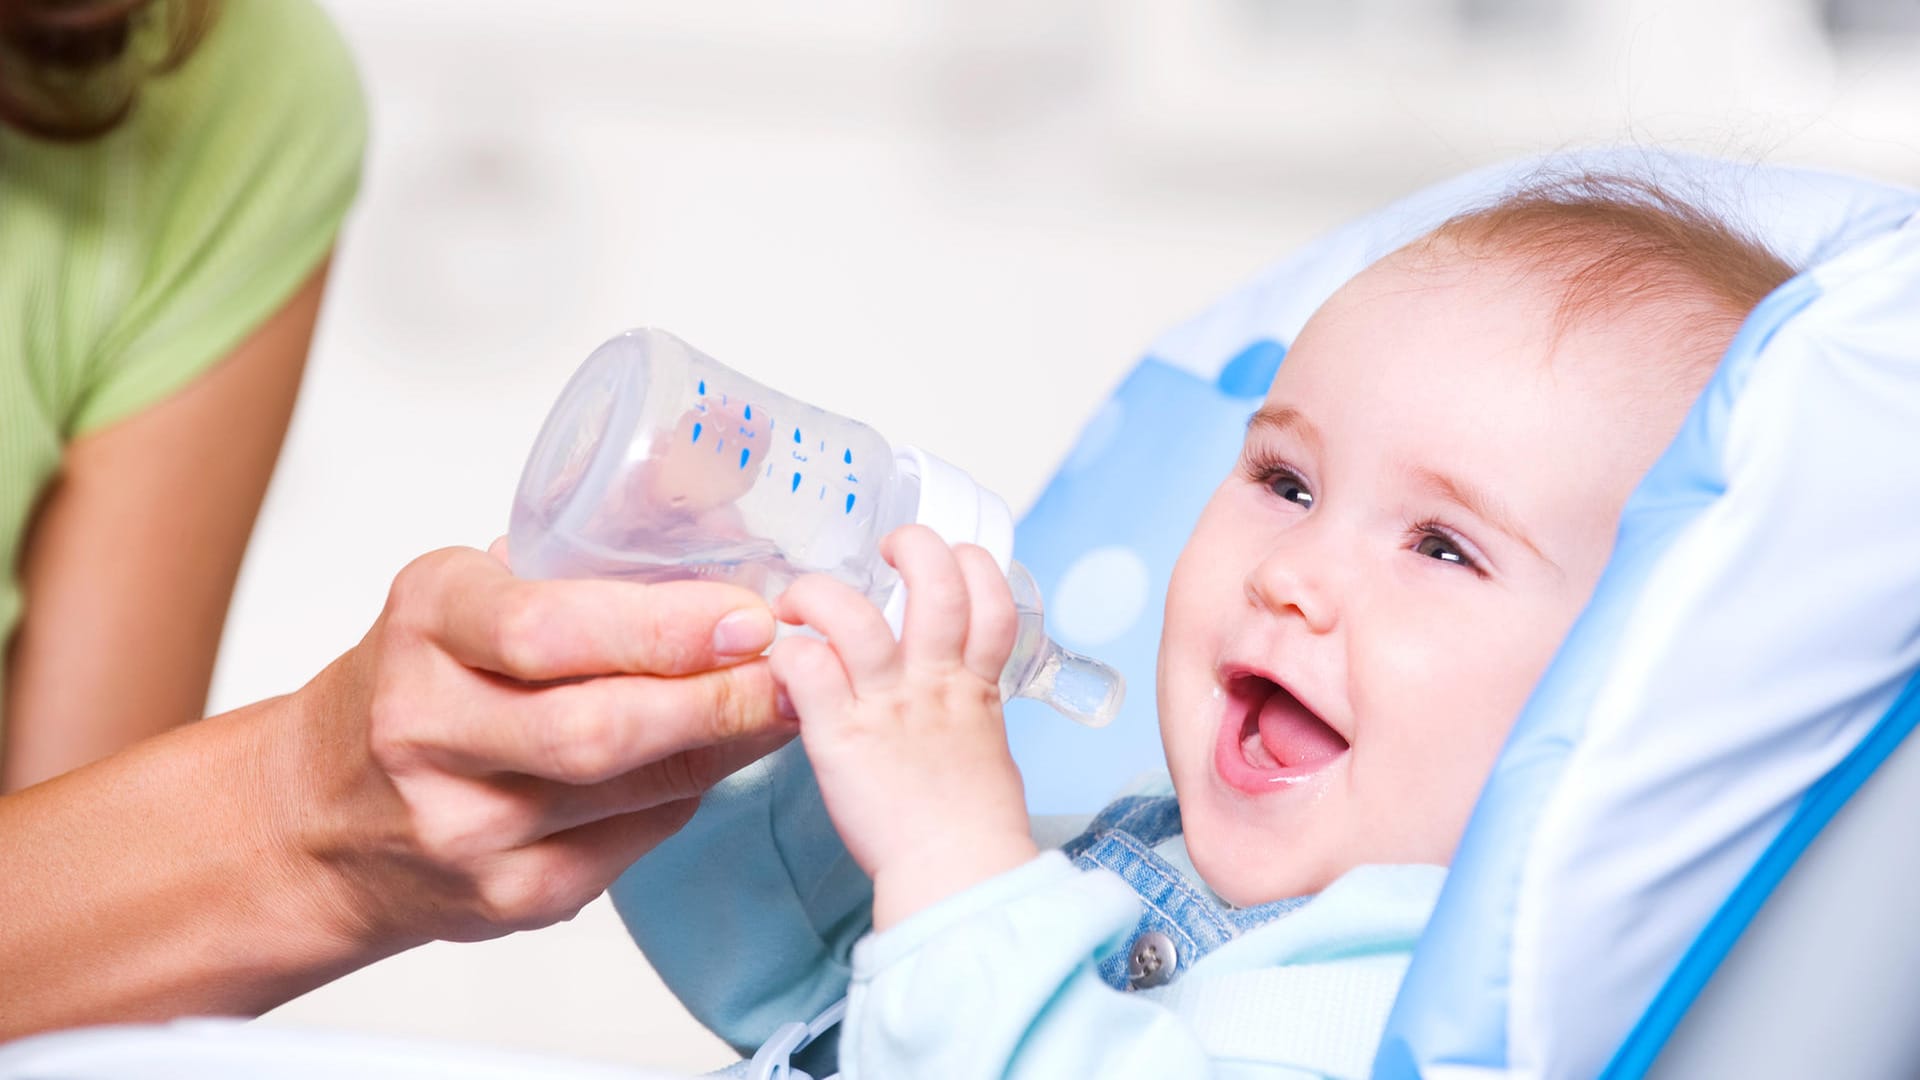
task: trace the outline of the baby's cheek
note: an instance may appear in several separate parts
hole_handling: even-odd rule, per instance
[[[1381,732],[1409,758],[1408,766],[1424,771],[1426,786],[1458,787],[1449,780],[1461,773],[1460,783],[1477,790],[1483,765],[1489,765],[1553,652],[1556,639],[1537,631],[1536,613],[1489,609],[1454,611],[1451,618],[1417,626],[1407,620],[1408,633],[1396,636],[1391,649],[1382,651],[1356,681],[1356,703],[1360,717],[1395,718],[1386,725],[1396,730]]]
[[[1460,605],[1442,625],[1432,626],[1426,637],[1433,649],[1429,663],[1453,670],[1455,682],[1472,687],[1483,703],[1522,703],[1553,655],[1573,618],[1558,592],[1532,589],[1505,591],[1486,588],[1473,604]]]
[[[1484,646],[1458,658],[1457,685],[1449,692],[1455,703],[1455,753],[1460,770],[1471,779],[1471,793],[1476,795],[1518,717],[1552,659],[1571,619],[1544,602],[1529,609],[1512,611],[1482,638]]]

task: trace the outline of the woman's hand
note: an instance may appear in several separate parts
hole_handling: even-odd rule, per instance
[[[1025,862],[1037,854],[1029,830],[1020,775],[1010,756],[997,682],[1015,641],[1017,617],[1005,577],[985,550],[967,544],[951,549],[925,526],[907,526],[884,539],[881,553],[901,574],[908,590],[903,632],[897,644],[879,611],[854,589],[823,575],[801,578],[780,597],[775,608],[783,621],[811,626],[828,640],[785,639],[772,652],[773,669],[800,715],[802,738],[832,820],[855,860],[875,881],[874,926],[884,930],[907,916],[980,881]]]
[[[779,716],[768,664],[758,656],[773,639],[773,616],[758,596],[730,586],[690,582],[649,585],[604,581],[522,581],[509,574],[498,544],[494,553],[454,548],[423,556],[397,576],[384,611],[364,640],[298,694],[297,722],[277,744],[288,774],[306,779],[280,799],[286,833],[320,876],[345,932],[384,951],[432,939],[473,940],[570,918],[626,867],[689,820],[704,789],[792,737],[793,722]]]
[[[570,917],[634,860],[686,821],[705,787],[792,737],[762,651],[772,638],[773,616],[756,594],[719,584],[515,580],[498,555],[453,548],[419,558],[395,579],[386,608],[364,640],[299,691],[188,725],[0,800],[0,973],[31,992],[0,1000],[0,1041],[46,1028],[202,1014],[256,1014],[381,957],[432,939],[481,939]]]

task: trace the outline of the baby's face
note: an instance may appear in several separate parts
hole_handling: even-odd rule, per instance
[[[1348,868],[1366,863],[1447,863],[1509,726],[1591,591],[1608,557],[1623,501],[1677,429],[1690,401],[1684,376],[1649,376],[1647,334],[1610,326],[1577,326],[1553,341],[1554,293],[1522,275],[1449,257],[1399,253],[1359,276],[1326,303],[1296,340],[1248,434],[1240,464],[1210,500],[1171,577],[1159,663],[1161,731],[1195,867],[1226,900],[1243,905],[1320,890]]]

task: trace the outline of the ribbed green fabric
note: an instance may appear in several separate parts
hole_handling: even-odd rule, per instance
[[[23,613],[18,568],[23,533],[40,494],[57,474],[66,442],[138,411],[174,391],[223,357],[289,297],[329,250],[358,185],[366,134],[365,109],[356,72],[338,34],[311,0],[226,0],[215,24],[184,66],[147,84],[129,120],[96,142],[61,145],[0,129],[0,569],[0,645],[9,641]],[[0,703],[4,703],[4,666],[0,666]]]

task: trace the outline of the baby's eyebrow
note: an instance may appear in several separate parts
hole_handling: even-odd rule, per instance
[[[1415,481],[1441,498],[1458,506],[1509,536],[1557,571],[1559,567],[1536,546],[1498,498],[1486,490],[1431,469],[1417,467],[1410,471]]]
[[[1258,410],[1248,419],[1248,432],[1264,428],[1278,433],[1293,431],[1317,451],[1321,446],[1321,439],[1318,431],[1299,409],[1289,406],[1279,406],[1265,405]]]

